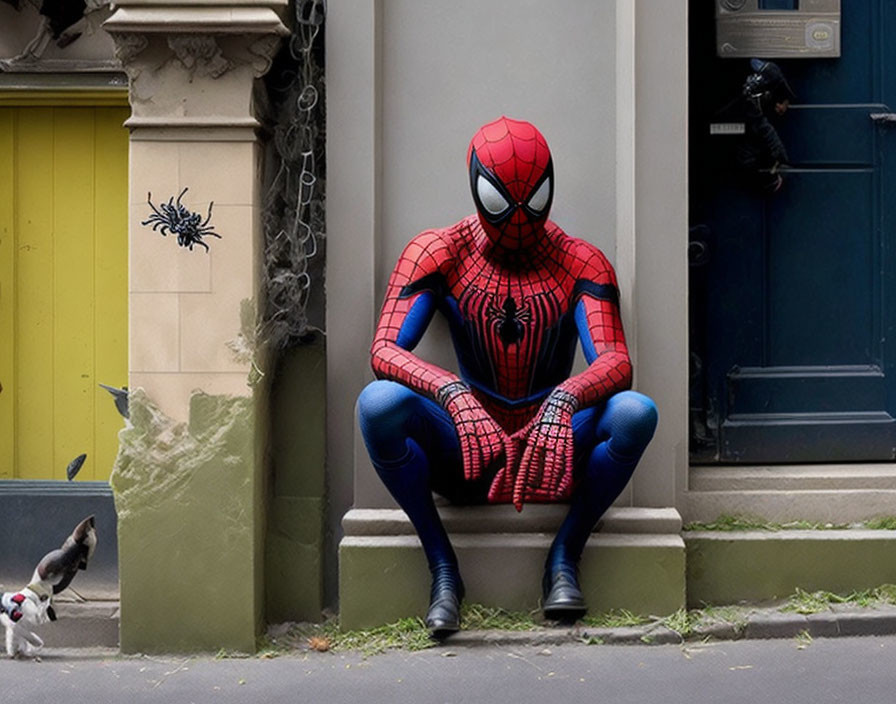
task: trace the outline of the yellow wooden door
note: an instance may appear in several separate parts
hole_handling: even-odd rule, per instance
[[[64,479],[67,463],[82,452],[89,455],[77,480],[107,480],[118,449],[117,433],[123,425],[110,395],[96,384],[127,385],[127,184],[128,134],[122,124],[128,115],[127,107],[77,107],[52,105],[0,107],[0,386],[0,479]]]

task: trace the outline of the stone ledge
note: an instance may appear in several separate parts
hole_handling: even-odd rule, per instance
[[[188,6],[240,7],[269,7],[284,10],[288,5],[288,0],[189,0]],[[177,8],[184,5],[178,0],[115,0],[115,5],[119,7],[154,7]]]
[[[688,532],[683,535],[687,549],[687,574],[688,606],[694,607],[764,601],[788,597],[798,588],[808,591],[822,590],[841,593],[873,588],[886,583],[896,583],[896,531],[861,530],[787,531]]]
[[[144,7],[126,7],[116,3],[120,7],[102,26],[110,33],[165,33],[236,34],[274,34],[285,36],[290,33],[273,9],[265,7],[221,7],[217,6],[195,7],[186,6]]]
[[[847,465],[763,466],[737,467],[699,466],[691,467],[689,474],[689,491],[694,492],[717,491],[783,491],[896,489],[896,466],[889,464],[854,464]]]
[[[721,515],[746,515],[760,517],[770,521],[783,522],[798,520],[839,523],[860,521],[896,513],[896,489],[866,488],[848,489],[804,490],[742,490],[688,491],[683,494],[681,506],[685,521],[714,521]]]
[[[566,514],[567,506],[554,504],[534,504],[525,507],[519,514],[511,505],[477,506],[462,507],[445,505],[438,508],[448,533],[555,533]],[[602,533],[657,534],[679,534],[681,529],[681,517],[674,508],[644,508],[621,507],[609,509],[599,523],[596,531]],[[399,509],[352,509],[342,518],[345,536],[386,535],[414,535],[414,530],[405,513]]]
[[[455,534],[452,538],[452,544],[458,551],[466,549],[531,548],[542,548],[547,552],[553,536],[549,533],[493,534]],[[684,548],[684,542],[679,536],[665,535],[657,535],[599,534],[589,539],[586,549],[598,547],[620,548],[631,547],[668,548]],[[369,536],[347,536],[341,541],[341,545],[352,548],[378,548],[421,549],[420,540],[414,535]]]
[[[170,127],[202,129],[214,128],[225,129],[247,129],[254,130],[260,127],[261,123],[255,118],[250,116],[240,117],[223,115],[219,116],[132,116],[125,121],[124,126],[131,128],[161,128]]]
[[[852,465],[757,466],[694,466],[689,469],[688,490],[682,495],[679,506],[686,521],[713,521],[721,515],[750,515],[778,522],[797,520],[840,523],[860,521],[896,513],[896,465],[889,463],[868,463]]]
[[[258,142],[256,126],[251,124],[234,126],[210,120],[202,123],[194,121],[183,121],[173,117],[158,119],[154,121],[138,120],[132,123],[130,119],[124,124],[131,129],[131,142],[183,142],[187,143],[208,142]]]

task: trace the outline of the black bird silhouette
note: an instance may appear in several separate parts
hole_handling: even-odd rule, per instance
[[[69,481],[73,480],[74,478],[80,470],[87,456],[85,453],[78,456],[69,463],[66,470],[67,477]]]
[[[98,385],[109,392],[113,396],[116,408],[122,417],[129,419],[128,393],[128,387],[126,386],[119,388],[99,383]]]

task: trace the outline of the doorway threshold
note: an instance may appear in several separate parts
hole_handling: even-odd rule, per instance
[[[862,521],[896,514],[896,466],[892,463],[867,463],[843,464],[690,466],[688,488],[680,501],[682,517],[685,523],[714,521],[721,516],[748,516],[776,522],[796,521],[800,520],[837,523]]]

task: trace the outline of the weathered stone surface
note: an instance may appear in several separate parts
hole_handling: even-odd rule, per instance
[[[439,504],[439,511],[446,529],[451,533],[521,533],[556,532],[568,511],[568,506],[563,504],[528,504],[523,512],[517,512],[511,504],[479,506],[453,506],[449,504]],[[681,529],[681,518],[676,510],[668,508],[610,507],[600,521],[594,531],[604,533],[656,534],[678,534]],[[416,534],[404,511],[400,509],[355,508],[343,516],[343,527],[347,535],[383,535]]]
[[[580,582],[591,610],[596,613],[613,609],[627,609],[635,613],[667,615],[684,606],[684,544],[678,535],[597,534],[588,541],[580,565]],[[347,629],[369,627],[425,613],[429,592],[429,574],[418,538],[410,535],[346,536],[340,544],[340,624]],[[545,533],[502,534],[463,533],[452,536],[464,578],[468,601],[518,611],[527,611],[539,608],[543,564],[552,536]]]
[[[745,601],[758,602],[788,597],[798,588],[808,591],[824,590],[839,593],[876,587],[886,583],[896,583],[896,531],[875,530],[833,530],[811,531],[789,531],[691,532],[683,534],[687,545],[688,605],[697,608],[709,604],[733,604]]]
[[[119,520],[119,543],[122,616],[121,645],[123,652],[216,650],[222,648],[252,652],[260,617],[258,548],[260,535],[255,463],[254,412],[251,398],[216,397],[196,392],[192,398],[189,424],[177,423],[163,415],[139,388],[130,393],[131,427],[121,431],[119,454],[111,478]]]
[[[788,638],[795,637],[804,631],[808,632],[809,626],[806,616],[793,613],[769,613],[761,620],[752,621],[747,624],[745,631],[745,638],[752,639]]]

